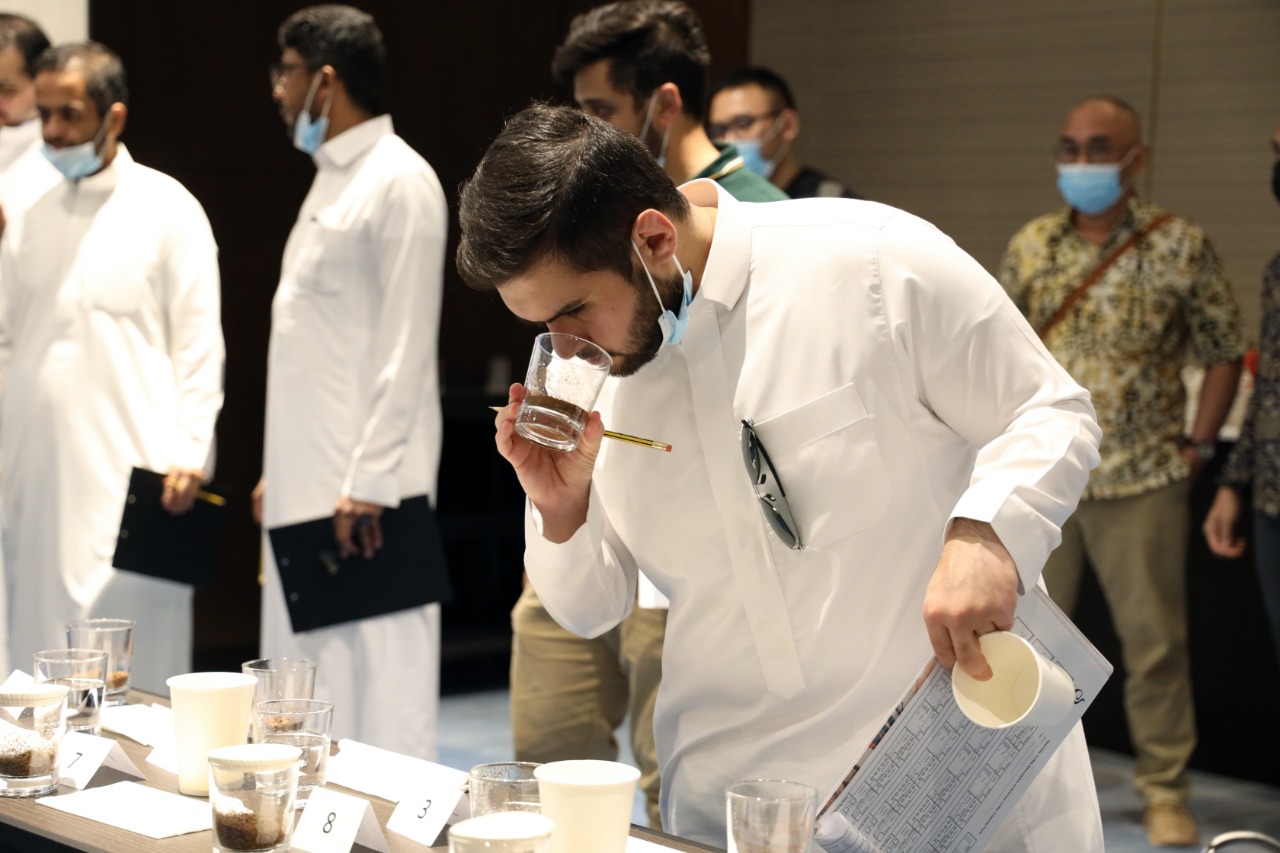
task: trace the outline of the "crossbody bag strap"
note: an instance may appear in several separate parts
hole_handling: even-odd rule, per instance
[[[1145,237],[1173,218],[1173,214],[1165,212],[1150,222],[1146,228],[1136,232],[1097,264],[1094,268],[1067,296],[1051,317],[1036,332],[1043,341],[1052,328],[1059,323],[1087,292],[1118,259]]]

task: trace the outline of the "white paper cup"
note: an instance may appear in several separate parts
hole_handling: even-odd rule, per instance
[[[241,673],[205,672],[171,676],[166,683],[170,690],[179,770],[178,788],[182,794],[207,797],[209,778],[207,756],[210,750],[221,747],[244,744],[247,738],[246,721],[249,715],[256,682],[256,676]]]
[[[549,850],[553,833],[553,821],[544,815],[528,812],[513,811],[509,812],[492,812],[455,823],[449,830],[449,853],[545,853]]]
[[[627,844],[635,787],[640,770],[626,764],[595,760],[571,760],[542,764],[533,771],[538,781],[542,813],[555,822],[550,853],[624,853]]]
[[[994,674],[988,681],[977,681],[956,665],[952,675],[953,695],[962,712],[974,723],[989,728],[998,729],[1016,725],[1050,726],[1062,721],[1072,709],[1075,699],[1075,688],[1071,677],[1060,666],[1039,654],[1028,640],[1009,632],[993,632],[980,637],[980,647]]]

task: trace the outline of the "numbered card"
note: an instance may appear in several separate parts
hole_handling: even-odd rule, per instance
[[[436,780],[406,791],[399,798],[399,803],[387,823],[387,829],[430,847],[454,816],[464,794],[456,784],[445,781]]]
[[[59,749],[59,783],[79,789],[85,789],[100,768],[105,766],[136,778],[143,778],[143,775],[128,757],[119,743],[112,739],[95,736],[80,732],[68,732],[63,735]]]
[[[382,853],[389,853],[388,845],[379,825],[371,803],[366,800],[323,788],[312,790],[295,830],[291,849],[308,853],[348,853],[355,843]]]

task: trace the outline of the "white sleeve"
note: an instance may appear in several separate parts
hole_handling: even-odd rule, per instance
[[[530,501],[526,500],[526,535],[525,568],[540,600],[555,620],[568,630],[585,637],[595,637],[609,630],[629,614],[635,600],[638,572],[633,558],[614,533],[593,485],[589,497],[587,520],[566,543],[553,544],[542,536],[540,516]]]
[[[436,369],[448,213],[444,195],[433,173],[425,171],[397,177],[386,189],[371,236],[376,282],[381,299],[372,342],[371,373],[373,384],[359,442],[348,464],[342,493],[354,499],[385,506],[397,506],[401,497],[399,469],[425,393],[436,385],[431,376]]]
[[[1076,507],[1091,469],[1098,464],[1101,435],[1087,391],[1076,383],[1049,354],[995,279],[940,231],[906,214],[888,223],[882,238],[880,262],[886,302],[904,384],[943,422],[977,449],[969,487],[957,502],[950,516],[990,522],[1015,561],[1024,590],[1034,585],[1050,552],[1061,542],[1061,526]]]
[[[173,368],[177,399],[173,465],[202,470],[212,476],[212,450],[216,421],[223,402],[223,375],[225,356],[220,310],[220,283],[217,249],[207,218],[195,198],[187,198],[187,204],[174,206],[165,261],[169,355]]]

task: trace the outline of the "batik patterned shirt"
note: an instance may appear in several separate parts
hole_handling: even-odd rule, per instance
[[[1109,499],[1139,495],[1187,477],[1190,471],[1180,452],[1186,394],[1179,374],[1189,354],[1206,366],[1239,359],[1245,349],[1239,308],[1217,255],[1203,229],[1177,216],[1153,230],[1117,259],[1045,337],[1046,346],[1077,382],[1089,390],[1104,434],[1100,465],[1092,472],[1083,499]],[[1071,225],[1069,208],[1034,219],[1012,238],[998,274],[1006,291],[1038,332],[1091,270],[1138,230],[1146,228],[1164,212],[1158,206],[1135,199],[1104,245],[1094,246]]]
[[[1253,395],[1250,399],[1241,433],[1222,474],[1221,482],[1243,492],[1252,485],[1254,510],[1271,517],[1280,517],[1280,253],[1269,264],[1264,275],[1262,299],[1262,315],[1257,376]]]

